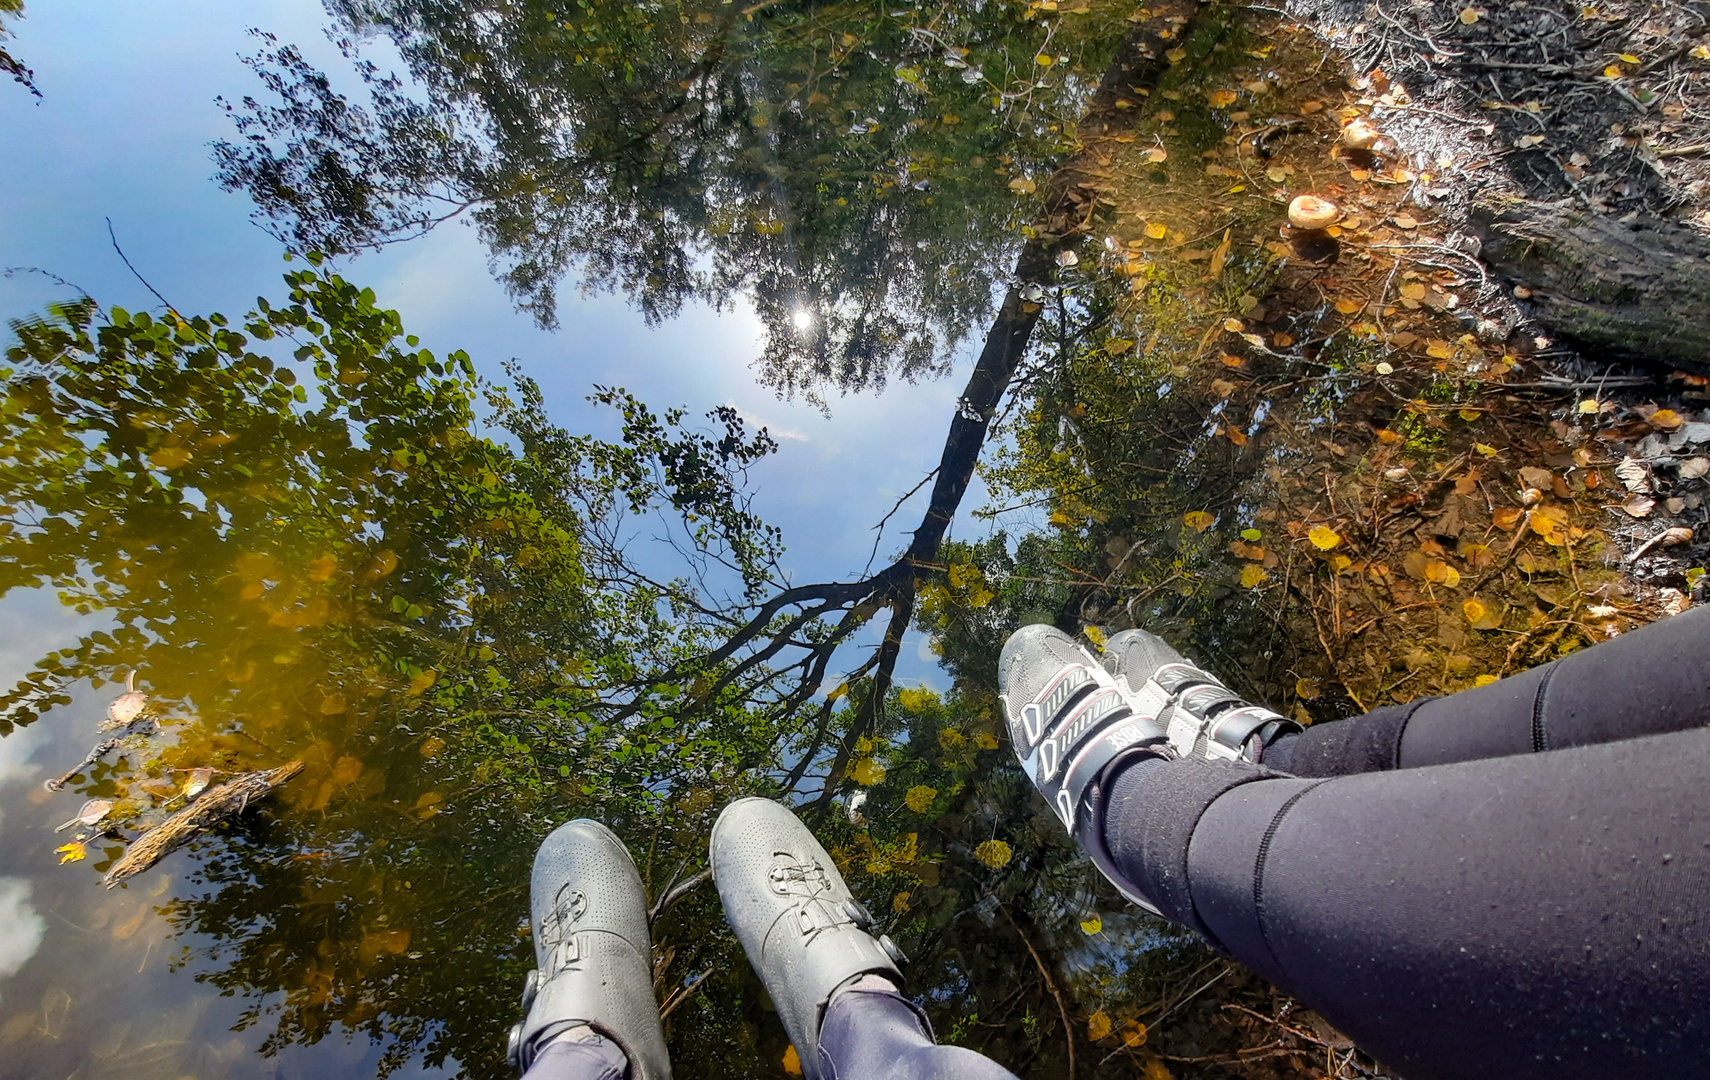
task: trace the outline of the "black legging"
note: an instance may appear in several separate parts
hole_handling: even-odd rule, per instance
[[[1495,684],[1309,729],[1267,749],[1264,764],[1143,760],[1123,770],[1109,786],[1104,838],[1118,867],[1169,915],[1314,1007],[1381,1061],[1410,1079],[1710,1076],[1710,682],[1710,609],[1696,609]]]

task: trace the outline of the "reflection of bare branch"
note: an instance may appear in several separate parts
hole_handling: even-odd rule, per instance
[[[710,868],[694,875],[668,889],[655,903],[648,913],[648,920],[650,925],[657,921],[662,914],[683,897],[711,879],[712,873]]]
[[[62,790],[71,779],[86,768],[93,765],[119,746],[123,739],[113,738],[97,744],[85,756],[79,763],[57,778],[46,781],[44,785],[47,790],[56,792]]]

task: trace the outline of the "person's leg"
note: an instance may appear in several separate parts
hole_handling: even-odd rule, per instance
[[[584,1026],[572,1032],[567,1032],[551,1039],[538,1049],[522,1080],[625,1080],[629,1061],[617,1044],[593,1032],[591,1028]]]
[[[778,803],[750,797],[727,805],[714,827],[709,848],[713,874],[728,920],[772,1000],[809,1080],[1015,1080],[1011,1073],[971,1050],[936,1046],[924,1015],[900,993],[900,951],[885,936],[873,937],[873,917],[854,898],[829,855],[794,814]]]
[[[886,981],[878,980],[866,988],[858,983],[835,995],[827,1008],[819,1038],[819,1057],[826,1076],[848,1080],[1014,1080],[1013,1074],[986,1057],[966,1048],[935,1045],[930,1028],[913,1005]]]
[[[1067,638],[1047,628],[1028,627],[1006,644],[998,681],[1012,741],[1024,769],[1098,868],[1130,898],[1201,933],[1216,946],[1296,993],[1410,1080],[1444,1077],[1669,1077],[1710,1073],[1710,831],[1710,727],[1535,754],[1320,779],[1297,778],[1171,734],[1197,690],[1158,690],[1094,709],[1107,680]]]
[[[1702,662],[1710,643],[1710,608],[1698,607],[1486,686],[1400,705],[1383,707],[1362,716],[1312,726],[1299,734],[1286,734],[1265,748],[1264,763],[1281,771],[1315,777],[1447,763],[1589,745],[1710,725],[1710,665]]]
[[[1131,763],[1112,779],[1100,841],[1129,889],[1323,1013],[1369,1052],[1408,1078],[1636,1078],[1710,1075],[1710,792],[1710,728],[1559,751],[1318,780],[1277,776],[1258,764],[1154,759]]]

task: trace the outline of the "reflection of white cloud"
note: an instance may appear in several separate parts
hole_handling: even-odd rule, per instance
[[[43,732],[38,727],[14,729],[11,734],[0,738],[0,788],[14,781],[28,780],[38,771],[39,765],[32,763],[31,758],[43,739]]]
[[[26,879],[14,877],[0,877],[0,980],[16,974],[38,949],[45,934],[46,922],[31,904],[32,883]]]

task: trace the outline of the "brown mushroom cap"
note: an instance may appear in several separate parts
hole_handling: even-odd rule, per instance
[[[1291,225],[1299,229],[1316,230],[1326,228],[1341,217],[1341,211],[1334,203],[1314,195],[1306,194],[1295,197],[1288,207],[1288,219]]]

